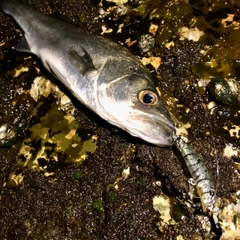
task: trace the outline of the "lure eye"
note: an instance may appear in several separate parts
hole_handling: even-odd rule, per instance
[[[157,95],[153,92],[149,90],[144,90],[140,92],[139,95],[139,100],[142,104],[150,106],[153,106],[157,104],[158,103],[158,99]]]

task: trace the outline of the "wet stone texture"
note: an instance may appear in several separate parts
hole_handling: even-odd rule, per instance
[[[193,187],[189,182],[190,175],[182,157],[175,147],[158,148],[133,137],[104,121],[78,102],[61,83],[47,72],[36,57],[29,54],[17,52],[11,48],[21,39],[22,33],[12,19],[0,12],[0,201],[0,239],[122,239],[223,239],[236,239],[240,237],[240,175],[240,138],[239,131],[240,99],[239,92],[234,92],[234,101],[226,104],[220,96],[216,99],[209,89],[208,84],[213,79],[220,78],[228,82],[230,78],[239,84],[239,46],[240,6],[238,2],[212,1],[138,1],[123,0],[81,1],[77,0],[55,1],[35,1],[27,1],[43,14],[56,16],[77,25],[84,25],[89,31],[112,38],[124,45],[150,69],[155,77],[163,99],[169,110],[182,125],[190,144],[203,160],[214,182],[218,199],[214,213],[203,213],[200,202]],[[147,34],[151,34],[155,40],[154,48],[146,46],[147,52],[139,49],[138,39]],[[215,83],[218,91],[222,86]]]

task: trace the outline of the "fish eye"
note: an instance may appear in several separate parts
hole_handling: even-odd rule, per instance
[[[156,95],[157,94],[149,90],[144,90],[140,92],[138,97],[140,102],[145,105],[152,106],[156,105],[158,102],[158,96]]]

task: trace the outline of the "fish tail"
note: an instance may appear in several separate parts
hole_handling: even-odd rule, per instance
[[[20,5],[25,4],[26,4],[24,0],[1,0],[0,3],[0,9],[4,12],[6,13],[7,12],[11,10],[12,9],[18,8]]]
[[[14,17],[14,19],[20,18],[20,17],[24,15],[22,14],[29,15],[29,11],[32,15],[33,13],[33,9],[26,1],[22,0],[0,0],[0,9],[1,11]],[[28,10],[31,9],[31,11]]]
[[[14,19],[21,28],[26,35],[26,32],[30,32],[28,28],[33,28],[31,29],[32,33],[34,31],[34,27],[32,27],[33,23],[38,19],[42,18],[42,15],[38,12],[24,0],[0,0],[0,10],[9,15]]]

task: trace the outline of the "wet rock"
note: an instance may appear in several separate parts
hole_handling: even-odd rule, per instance
[[[239,83],[236,80],[232,79],[220,78],[216,78],[212,80],[211,81],[208,86],[210,91],[215,98],[215,99],[224,104],[231,104],[237,102],[239,97],[240,91],[240,87]]]
[[[17,136],[22,133],[27,123],[25,120],[26,119],[15,119],[15,120],[12,124],[8,123],[4,123],[0,124],[0,147],[9,147],[13,146],[17,139]]]
[[[12,125],[5,123],[3,123],[0,127],[0,146],[3,147],[8,147],[12,146],[16,139],[16,135],[15,133]]]

